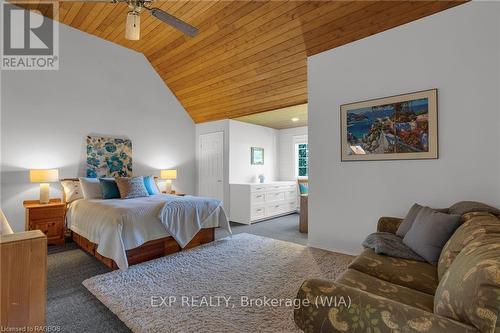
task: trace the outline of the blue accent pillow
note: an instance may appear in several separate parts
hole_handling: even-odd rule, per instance
[[[99,181],[103,198],[104,199],[111,199],[120,198],[120,194],[116,181],[113,179],[100,178]]]
[[[301,195],[307,195],[308,193],[308,183],[299,183],[299,190]]]
[[[144,179],[144,184],[149,195],[153,195],[160,194],[160,192],[156,183],[153,176],[145,176]]]

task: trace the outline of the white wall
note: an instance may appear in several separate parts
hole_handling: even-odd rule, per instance
[[[267,127],[242,122],[233,120],[229,120],[230,135],[229,144],[229,183],[246,182],[255,182],[258,175],[264,174],[267,181],[277,180],[278,174],[278,147],[277,130]],[[264,165],[251,165],[251,147],[259,147],[264,148]]]
[[[283,129],[278,131],[278,135],[279,139],[278,143],[279,151],[279,160],[278,164],[279,178],[281,180],[296,180],[296,159],[295,144],[298,143],[307,142],[308,129],[306,125],[303,127],[299,127],[287,129]]]
[[[308,58],[310,175],[309,246],[351,253],[359,253],[364,238],[375,229],[378,217],[383,215],[404,216],[412,203],[417,202],[435,207],[445,207],[459,200],[476,200],[500,206],[499,116],[500,112],[499,92],[500,30],[500,3],[486,2],[471,2],[414,22]],[[421,90],[438,87],[439,147],[439,160],[353,162],[340,162],[339,108],[341,104]]]
[[[143,55],[60,24],[60,71],[7,71],[2,73],[1,128],[1,141],[2,207],[15,230],[22,230],[24,226],[23,200],[38,198],[38,185],[28,182],[28,168],[59,168],[61,177],[73,177],[85,174],[85,137],[90,134],[113,136],[126,136],[132,140],[133,148],[134,175],[159,174],[160,168],[178,168],[178,180],[174,181],[174,188],[184,193],[193,193],[195,189],[195,125],[175,97],[162,81]],[[52,184],[52,197],[58,196],[58,184]]]

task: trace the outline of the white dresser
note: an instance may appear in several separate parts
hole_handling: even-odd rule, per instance
[[[272,218],[281,215],[292,213],[298,211],[298,196],[297,183],[294,181],[278,181],[261,184],[259,183],[230,183],[230,221],[246,224],[250,224],[253,222]]]

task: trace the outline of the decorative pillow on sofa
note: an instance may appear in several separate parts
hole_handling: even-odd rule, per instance
[[[120,193],[116,182],[115,179],[100,178],[99,181],[101,189],[103,199],[111,199],[120,198]]]
[[[127,199],[141,197],[145,197],[149,195],[145,186],[143,177],[117,177],[115,178],[120,194],[121,199]]]
[[[80,184],[82,189],[84,199],[102,199],[102,194],[99,179],[97,178],[79,177]]]
[[[460,222],[460,216],[441,213],[427,207],[422,207],[415,218],[415,220],[403,239],[403,243],[412,249],[416,253],[422,257],[428,262],[432,264],[437,264],[442,249],[445,244],[458,227]]]
[[[424,259],[414,252],[407,246],[402,242],[402,238],[392,233],[384,232],[377,232],[369,235],[362,244],[363,247],[372,249],[377,254],[382,254],[387,255],[393,257],[406,259],[420,261],[426,261]]]
[[[78,179],[74,179],[69,180],[65,180],[61,181],[61,185],[63,188],[64,193],[66,202],[69,203],[78,199],[80,199],[84,198],[83,193],[80,182]]]
[[[444,275],[439,284],[434,297],[434,313],[439,315],[472,325],[477,328],[479,332],[497,332],[499,326],[500,306],[500,234],[491,234],[478,237],[475,241],[468,244],[458,255]]]
[[[161,194],[161,191],[160,191],[156,182],[153,176],[147,176],[142,178],[144,178],[144,183],[147,191],[149,195],[154,195]]]
[[[406,216],[401,223],[398,228],[396,232],[396,236],[404,237],[414,222],[417,215],[424,206],[418,205],[420,204],[415,203],[410,209]],[[432,209],[434,210],[443,213],[448,213],[448,209]]]
[[[403,238],[411,227],[417,215],[420,211],[423,206],[419,205],[420,204],[415,203],[410,209],[406,216],[401,223],[398,228],[396,232],[396,235]]]

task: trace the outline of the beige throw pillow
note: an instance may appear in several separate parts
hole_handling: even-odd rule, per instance
[[[149,196],[149,195],[145,186],[143,177],[117,177],[115,179],[122,199],[126,199]]]

